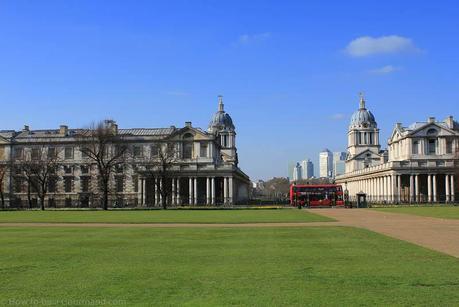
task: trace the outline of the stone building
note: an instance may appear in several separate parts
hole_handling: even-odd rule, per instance
[[[352,200],[358,192],[366,192],[368,201],[393,203],[406,202],[455,202],[458,191],[457,178],[459,167],[459,124],[450,116],[441,122],[430,116],[426,122],[417,122],[405,128],[400,122],[396,124],[388,141],[388,150],[382,150],[379,141],[379,131],[374,115],[366,109],[364,97],[360,96],[360,108],[352,115],[348,133],[348,150],[346,160],[346,174],[336,177],[336,182],[344,185]]]
[[[164,183],[170,185],[169,205],[231,205],[248,201],[250,181],[248,176],[239,169],[236,142],[236,130],[230,115],[225,112],[221,95],[218,104],[218,111],[214,114],[206,131],[192,126],[192,122],[187,122],[184,127],[120,129],[114,121],[105,121],[105,125],[114,131],[129,149],[130,154],[125,163],[114,171],[111,187],[110,205],[115,206],[159,206],[161,199],[155,180],[160,180],[149,173],[149,162],[158,149],[171,144],[176,148],[176,157],[169,171],[173,174],[169,181]],[[47,153],[54,152],[59,156],[59,166],[55,174],[56,180],[50,188],[46,198],[47,206],[54,207],[68,206],[89,207],[98,207],[96,195],[98,188],[98,173],[96,165],[80,150],[77,135],[83,129],[70,129],[66,126],[62,126],[58,129],[32,130],[26,125],[22,131],[0,131],[0,157],[3,167],[25,159],[32,159],[38,148],[46,148]],[[15,174],[11,167],[3,182],[3,190],[6,196],[6,205],[13,207],[27,207],[28,200],[27,183],[20,173]],[[32,198],[36,203],[36,195],[32,193]]]

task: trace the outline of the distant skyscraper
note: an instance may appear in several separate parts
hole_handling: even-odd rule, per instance
[[[327,149],[324,149],[320,154],[319,159],[320,167],[320,171],[319,173],[320,177],[332,177],[333,169],[333,156],[332,152]]]
[[[290,161],[288,164],[287,175],[291,182],[292,180],[293,182],[293,174],[295,167],[297,163],[298,162],[294,162]]]
[[[346,153],[344,152],[334,152],[333,155],[333,178],[337,176],[342,175],[345,173],[345,167]]]
[[[301,161],[302,175],[302,179],[308,179],[313,177],[314,175],[314,168],[313,163],[310,159],[306,159],[306,160]]]
[[[302,179],[302,168],[300,164],[301,163],[297,163],[295,167],[294,167],[292,179],[294,180],[292,181],[297,181]]]

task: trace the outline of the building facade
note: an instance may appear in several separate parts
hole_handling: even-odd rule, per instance
[[[319,153],[319,176],[322,178],[331,178],[333,174],[333,155],[331,151],[327,149],[325,149]]]
[[[302,178],[305,179],[309,179],[314,177],[314,167],[313,163],[310,159],[306,159],[302,161],[301,162],[302,174]]]
[[[170,167],[170,179],[160,183],[160,188],[164,184],[170,186],[167,203],[174,206],[187,205],[229,205],[243,203],[249,199],[250,178],[238,166],[238,157],[236,143],[236,130],[230,115],[225,112],[222,97],[219,97],[218,110],[214,115],[206,131],[192,126],[191,122],[187,122],[184,127],[124,129],[119,129],[114,121],[104,121],[106,126],[113,129],[113,133],[121,137],[123,144],[129,149],[130,155],[122,166],[113,171],[111,184],[110,206],[131,206],[135,207],[160,206],[162,198],[157,185],[159,178],[152,175],[151,166],[155,153],[169,146],[173,146],[175,157]],[[3,166],[13,165],[19,161],[33,160],[40,148],[58,155],[58,166],[54,174],[55,180],[48,190],[46,201],[48,207],[97,207],[98,177],[98,169],[93,160],[89,159],[80,148],[82,146],[77,137],[83,129],[70,129],[66,126],[62,126],[58,129],[32,130],[26,125],[22,131],[0,131],[0,160]],[[27,181],[23,174],[10,168],[4,178],[2,185],[6,200],[6,205],[12,207],[27,207],[29,197],[36,202],[37,195],[29,190]]]
[[[361,96],[359,109],[352,115],[348,133],[348,150],[346,160],[346,173],[336,178],[337,183],[343,184],[348,191],[352,200],[359,191],[367,194],[367,200],[375,202],[397,203],[404,202],[418,203],[431,202],[455,202],[458,191],[457,179],[459,166],[459,124],[450,116],[441,122],[430,116],[426,122],[418,122],[406,127],[400,123],[396,124],[388,141],[388,150],[382,150],[379,141],[379,131],[374,115],[365,107],[365,100]]]
[[[297,162],[293,170],[292,179],[294,181],[302,180],[302,167],[299,162]]]
[[[342,175],[345,173],[345,169],[346,153],[344,152],[334,152],[333,155],[333,176],[334,178],[338,176]]]

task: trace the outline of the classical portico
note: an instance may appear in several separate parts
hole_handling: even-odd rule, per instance
[[[243,184],[245,178],[239,174],[230,173],[226,175],[196,175],[178,174],[172,178],[168,179],[167,183],[159,182],[159,178],[141,177],[138,180],[141,188],[138,193],[138,197],[141,201],[141,206],[161,206],[162,197],[158,188],[158,181],[160,186],[168,185],[168,204],[177,206],[186,205],[229,205],[240,199],[248,196],[248,192]]]

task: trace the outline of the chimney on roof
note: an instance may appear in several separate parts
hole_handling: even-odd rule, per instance
[[[445,121],[446,125],[447,123],[448,128],[453,129],[454,129],[454,120],[453,116],[448,116]]]
[[[190,127],[191,129],[192,125],[192,122],[187,121],[186,123],[185,121],[185,127]]]
[[[25,132],[29,132],[30,130],[28,125],[24,125],[23,130],[21,131]]]
[[[435,123],[435,119],[436,121],[435,117],[429,117],[428,119],[428,123]]]
[[[68,126],[64,125],[60,125],[59,132],[60,135],[67,136],[68,134]]]
[[[402,127],[402,123],[396,123],[396,127],[399,129],[403,128]]]
[[[177,128],[173,125],[171,125],[170,128],[171,129],[175,130]]]
[[[104,123],[105,123],[105,127],[111,131],[114,135],[117,135],[118,133],[118,126],[114,120],[105,120]]]

